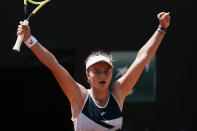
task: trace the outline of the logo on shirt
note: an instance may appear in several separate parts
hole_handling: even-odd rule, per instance
[[[101,116],[104,116],[106,112],[101,112]]]

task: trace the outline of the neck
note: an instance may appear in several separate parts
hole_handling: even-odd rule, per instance
[[[91,87],[90,91],[92,92],[92,96],[95,101],[95,103],[99,106],[104,107],[105,106],[107,102],[109,97],[109,93],[108,89],[104,90],[100,90],[92,89]]]

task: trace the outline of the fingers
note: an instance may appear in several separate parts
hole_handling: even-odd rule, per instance
[[[166,17],[166,21],[169,22],[170,22],[170,15],[167,15]]]
[[[170,19],[170,15],[169,17],[170,13],[171,12],[165,13],[167,12],[162,12],[157,15],[157,16],[159,20],[166,19]]]
[[[21,25],[18,25],[17,34],[17,35],[24,34],[26,30],[27,29],[23,29],[25,28]]]
[[[20,25],[21,25],[23,29],[28,30],[29,28],[28,24],[22,21],[20,21]]]
[[[162,17],[165,13],[166,12],[162,12],[157,15],[158,19],[161,19]]]
[[[167,12],[162,12],[157,15],[157,16],[160,23],[162,27],[167,28],[168,28],[168,27],[170,23],[170,12],[165,13]]]
[[[170,16],[168,15],[171,13],[167,12],[169,13],[166,13],[163,15],[163,19],[169,20]]]
[[[17,36],[21,34],[24,34],[25,32],[25,31],[21,29],[17,29]]]
[[[17,29],[17,34],[16,32],[17,36],[18,36],[22,34],[24,34],[23,41],[26,41],[31,35],[30,27],[29,26],[27,21],[22,22],[24,21],[20,21]]]
[[[170,15],[169,11],[168,13],[164,13],[160,20],[162,21],[162,20],[166,22],[167,23],[169,23],[170,19],[169,13]]]
[[[18,22],[20,23],[18,26],[17,31],[17,35],[23,34],[30,30],[30,28],[27,23],[26,23],[22,21]]]

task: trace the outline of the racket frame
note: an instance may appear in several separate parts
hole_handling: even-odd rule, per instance
[[[44,6],[44,5],[50,1],[51,0],[47,0],[39,2],[34,1],[30,0],[24,0],[24,15],[25,19],[24,17],[25,21],[24,19],[25,24],[29,25],[27,24],[29,24],[29,20],[31,17],[31,16],[36,14],[38,10]],[[17,39],[13,48],[14,51],[19,52],[20,52],[20,48],[23,41],[24,36],[24,32],[23,34],[18,35]],[[28,13],[27,1],[32,4],[37,5],[39,6],[37,7],[33,10],[29,16],[27,15]]]

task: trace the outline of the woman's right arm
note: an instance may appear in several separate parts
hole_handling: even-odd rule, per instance
[[[71,76],[66,69],[61,66],[58,62],[54,55],[45,48],[38,42],[30,48],[35,55],[45,66],[49,68],[49,69],[52,73],[58,82],[61,88],[65,94],[68,98],[71,104],[72,108],[77,109],[82,105],[86,97],[87,93],[86,89],[81,85],[76,82]],[[31,35],[30,27],[22,22],[21,22],[19,26],[18,27],[17,35],[22,34],[20,33],[25,33],[23,41],[26,41]]]

